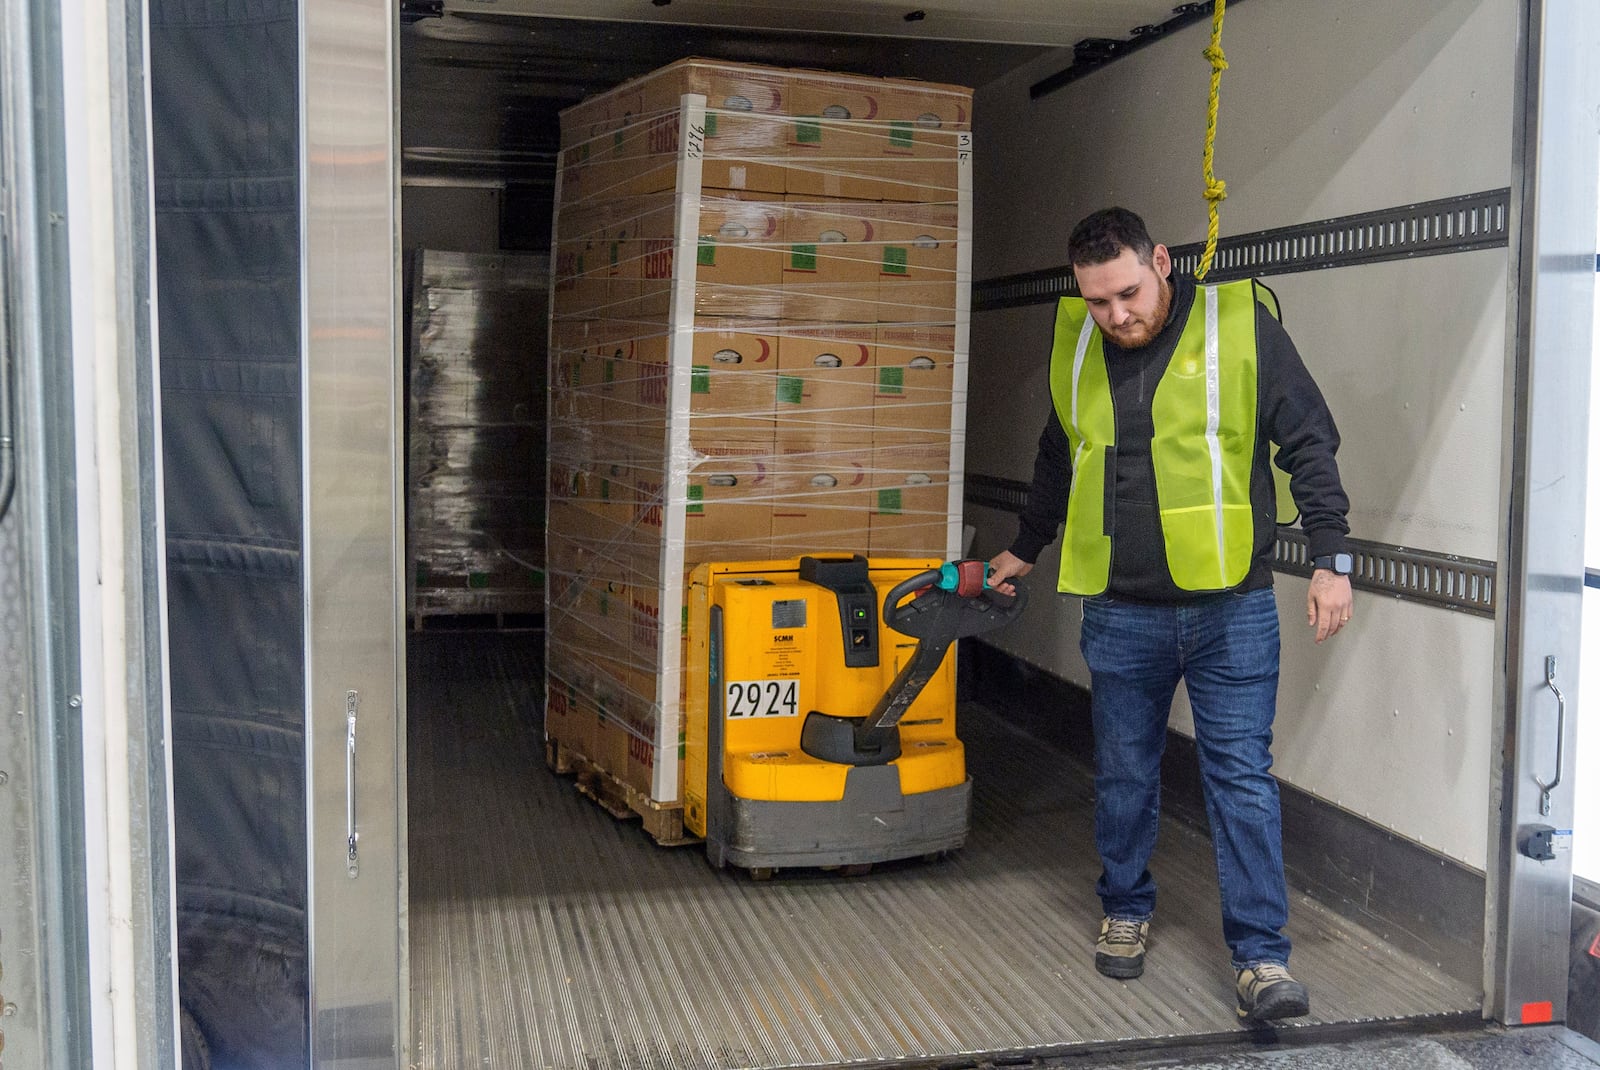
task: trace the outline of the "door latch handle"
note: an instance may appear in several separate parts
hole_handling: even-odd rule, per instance
[[[347,808],[347,876],[353,879],[357,877],[359,872],[358,849],[359,835],[356,828],[356,794],[355,777],[356,767],[358,692],[349,689],[346,693],[346,764],[347,786],[346,798]]]
[[[1540,799],[1540,815],[1549,816],[1551,809],[1551,792],[1562,782],[1564,759],[1563,746],[1564,740],[1565,699],[1555,680],[1557,660],[1553,654],[1545,658],[1545,684],[1555,696],[1558,704],[1558,716],[1556,730],[1556,766],[1554,779],[1547,783],[1535,775],[1535,781],[1541,790]]]

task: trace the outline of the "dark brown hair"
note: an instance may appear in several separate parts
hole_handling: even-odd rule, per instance
[[[1141,264],[1149,265],[1152,259],[1154,244],[1141,217],[1129,210],[1119,207],[1110,207],[1095,212],[1084,218],[1074,228],[1068,241],[1068,258],[1072,265],[1095,265],[1115,260],[1125,248],[1132,250]]]

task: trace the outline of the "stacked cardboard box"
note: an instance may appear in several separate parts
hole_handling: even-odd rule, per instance
[[[546,340],[542,328],[548,313],[549,264],[545,256],[489,255],[419,249],[414,260],[408,360],[408,610],[416,624],[433,615],[540,613],[544,606],[544,481],[537,470],[546,442]]]
[[[554,246],[549,510],[548,735],[656,805],[677,801],[683,593],[687,570],[704,561],[782,559],[820,551],[923,558],[956,551],[964,406],[970,175],[970,89],[922,83],[687,60],[566,110]]]

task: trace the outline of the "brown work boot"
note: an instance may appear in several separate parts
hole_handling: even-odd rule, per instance
[[[1119,979],[1139,978],[1143,971],[1149,922],[1107,917],[1103,919],[1096,947],[1095,962],[1096,970],[1106,976]]]
[[[1309,995],[1305,986],[1293,979],[1284,965],[1270,962],[1255,965],[1238,971],[1236,985],[1239,1017],[1249,1023],[1309,1015]]]

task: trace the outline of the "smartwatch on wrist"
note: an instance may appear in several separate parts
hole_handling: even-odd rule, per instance
[[[1342,552],[1333,554],[1316,556],[1311,559],[1311,564],[1314,569],[1323,569],[1331,571],[1338,575],[1349,576],[1353,571],[1353,555],[1347,552]]]

